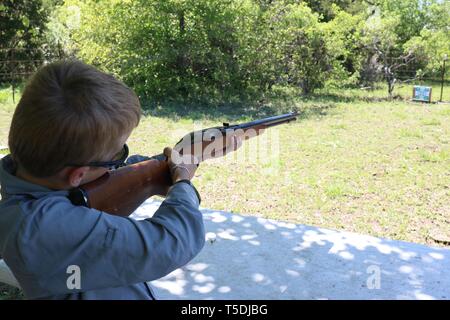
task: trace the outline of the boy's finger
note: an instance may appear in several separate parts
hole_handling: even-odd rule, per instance
[[[172,153],[172,149],[169,147],[165,147],[163,151],[163,154],[169,158],[171,157]]]
[[[236,146],[235,150],[239,149],[242,145],[242,138],[238,136],[236,138]]]
[[[240,137],[238,136],[233,136],[232,143],[232,150],[235,151],[242,145],[242,141]]]

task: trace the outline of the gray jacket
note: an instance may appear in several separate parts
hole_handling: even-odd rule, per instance
[[[21,286],[26,297],[30,299],[155,299],[150,286],[145,282],[157,279],[186,264],[199,253],[205,243],[205,233],[202,215],[198,208],[200,201],[193,187],[185,183],[176,183],[170,190],[165,200],[152,218],[140,221],[111,215],[94,209],[73,205],[67,198],[68,191],[54,191],[42,186],[25,181],[16,177],[14,164],[10,156],[6,156],[0,162],[1,199],[0,204],[0,254],[11,269]]]

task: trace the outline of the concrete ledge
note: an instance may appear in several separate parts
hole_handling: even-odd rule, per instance
[[[9,285],[13,286],[20,289],[20,285],[19,284],[14,276],[11,271],[6,264],[3,259],[0,259],[0,283],[5,283]]]
[[[191,263],[161,279],[152,282],[160,299],[450,299],[450,249],[429,247],[424,245],[384,239],[352,233],[331,230],[254,217],[244,216],[225,212],[203,209],[208,240],[203,250]],[[133,216],[138,219],[150,216],[159,206],[160,202],[148,201]]]

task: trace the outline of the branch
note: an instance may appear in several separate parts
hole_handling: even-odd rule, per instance
[[[405,66],[409,64],[416,59],[416,57],[415,55],[414,57],[412,52],[409,52],[406,56],[402,56],[397,59],[402,60],[405,62],[397,64],[393,64],[391,67],[392,70],[396,70],[403,66]]]

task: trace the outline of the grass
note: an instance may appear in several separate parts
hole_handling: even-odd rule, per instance
[[[268,97],[259,109],[250,107],[244,112],[231,106],[192,109],[188,106],[166,105],[149,111],[128,141],[132,153],[152,155],[161,152],[165,146],[175,144],[183,134],[194,130],[194,124],[201,122],[203,127],[220,125],[222,121],[238,122],[269,114],[279,113],[295,109],[302,113],[297,122],[268,130],[264,136],[275,139],[278,132],[278,152],[269,151],[266,161],[238,161],[238,157],[244,157],[257,140],[250,140],[227,161],[211,161],[203,163],[197,171],[194,182],[202,196],[202,206],[217,209],[323,227],[351,231],[381,237],[434,245],[444,245],[433,241],[433,234],[443,234],[449,239],[450,207],[450,104],[424,104],[407,101],[412,91],[411,87],[400,88],[400,98],[389,101],[383,88],[372,91],[352,90],[323,90],[307,98],[294,96],[289,90],[281,89],[272,97]],[[0,143],[5,144],[13,108],[7,103],[0,104]],[[450,101],[450,89],[446,86],[444,100]]]
[[[20,98],[21,94],[20,90],[16,89],[15,94],[15,100],[13,100],[11,87],[0,87],[0,146],[7,146],[7,140],[8,134],[13,112],[17,103]]]
[[[19,300],[24,299],[23,293],[18,289],[5,284],[0,283],[0,300]]]
[[[302,112],[301,121],[277,128],[279,135],[279,156],[268,163],[231,161],[223,163],[216,161],[202,164],[194,181],[203,197],[203,206],[251,215],[256,214],[266,217],[395,239],[427,244],[438,245],[432,238],[436,232],[450,237],[448,226],[450,219],[450,192],[448,182],[450,178],[450,104],[424,104],[409,102],[412,86],[399,88],[397,100],[386,99],[386,90],[382,85],[378,90],[368,91],[356,89],[319,91],[313,96],[306,98],[297,98],[289,91],[281,88],[266,104],[267,114],[297,109]],[[152,154],[160,152],[164,146],[173,144],[185,133],[193,130],[193,121],[201,121],[204,128],[217,125],[226,120],[243,121],[248,120],[252,110],[239,117],[233,110],[222,111],[201,109],[179,114],[173,106],[162,112],[156,112],[144,119],[130,139],[130,146],[135,153]],[[237,152],[237,156],[248,151],[251,141]],[[450,101],[450,92],[446,86],[444,100]]]

